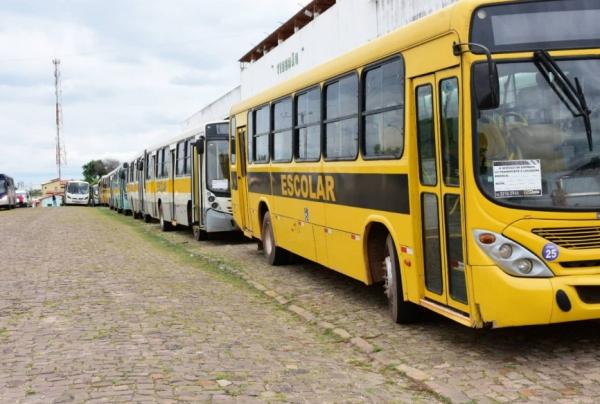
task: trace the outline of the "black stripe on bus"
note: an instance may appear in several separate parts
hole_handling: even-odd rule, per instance
[[[407,174],[363,174],[341,173],[325,173],[321,174],[311,173],[255,173],[248,173],[249,191],[255,193],[280,196],[298,199],[318,201],[322,202],[389,212],[410,214],[408,179]]]

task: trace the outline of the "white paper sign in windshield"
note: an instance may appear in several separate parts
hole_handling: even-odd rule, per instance
[[[229,185],[228,183],[228,179],[223,179],[219,180],[212,180],[211,187],[215,190],[228,190]]]
[[[494,192],[496,198],[501,198],[542,196],[542,184],[541,165],[540,160],[509,160],[505,161],[493,161]]]

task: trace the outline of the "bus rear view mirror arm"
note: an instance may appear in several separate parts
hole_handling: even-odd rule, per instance
[[[488,48],[480,44],[474,43],[453,43],[453,53],[457,56],[470,50],[463,50],[462,46],[476,47],[482,49],[486,55],[487,59],[487,63],[475,64],[472,73],[472,81],[477,105],[480,110],[485,110],[498,108],[500,101],[500,91],[499,78],[497,66],[493,60],[490,52]]]

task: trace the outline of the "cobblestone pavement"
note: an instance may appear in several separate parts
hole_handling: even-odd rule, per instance
[[[191,242],[185,247],[197,254],[222,256],[241,267],[248,276],[266,287],[279,293],[292,303],[317,315],[318,321],[326,321],[364,339],[379,351],[371,356],[386,363],[410,366],[408,374],[451,401],[504,402],[513,401],[600,402],[600,320],[549,326],[527,327],[493,330],[474,330],[429,313],[421,323],[408,326],[394,325],[389,318],[381,286],[368,287],[358,282],[309,262],[277,267],[268,266],[254,243],[245,242],[243,237],[222,237],[218,240],[194,243],[188,229],[163,235],[174,243]],[[157,225],[142,225],[150,232],[158,232]]]
[[[237,277],[222,271],[218,267],[158,238],[156,226],[143,224],[104,209],[76,208],[26,209],[0,212],[0,230],[4,260],[0,270],[0,399],[3,403],[26,402],[174,402],[178,401],[249,402],[257,401],[330,402],[433,401],[437,398],[420,384],[388,368],[379,366],[367,356],[331,333],[327,333],[288,311]],[[336,301],[338,296],[346,294],[337,313],[342,317],[342,308],[373,306],[370,310],[376,318],[369,320],[368,328],[385,334],[391,327],[379,318],[380,305],[368,299],[350,305],[352,292],[342,279],[323,279],[317,270],[302,271],[300,267],[287,267],[283,273],[297,274],[285,288],[288,293],[299,296],[305,293],[309,302],[316,292],[311,286],[322,278],[323,303]],[[263,268],[254,251],[247,245],[237,245],[247,255],[253,271]],[[185,232],[169,234],[185,245],[195,243]],[[234,254],[232,244],[206,243],[207,250],[224,244],[227,254]],[[314,274],[306,279],[305,291],[292,289],[302,281],[303,272]],[[411,346],[423,331],[412,330],[410,339]],[[355,285],[355,293],[364,290]]]

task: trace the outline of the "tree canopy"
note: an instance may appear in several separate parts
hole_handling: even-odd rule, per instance
[[[100,177],[104,175],[113,170],[120,164],[118,160],[112,159],[104,159],[102,160],[92,160],[82,166],[83,172],[84,180],[92,184],[97,183]]]

